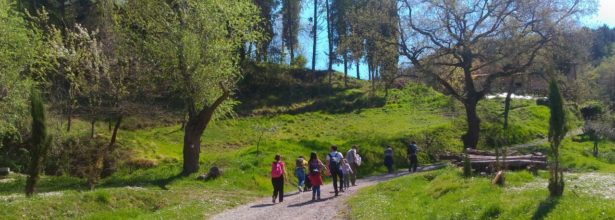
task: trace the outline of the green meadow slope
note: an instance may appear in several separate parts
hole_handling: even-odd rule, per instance
[[[409,84],[403,89],[392,89],[385,99],[383,94],[370,95],[368,83],[352,80],[350,89],[343,88],[338,78],[331,86],[323,84],[305,86],[294,77],[283,76],[284,71],[276,75],[258,76],[271,78],[258,85],[248,85],[258,96],[240,94],[243,103],[238,106],[239,117],[216,121],[204,132],[201,159],[202,174],[213,166],[219,166],[223,172],[222,177],[208,181],[196,181],[197,174],[186,177],[179,176],[181,165],[182,134],[180,125],[175,124],[136,129],[126,129],[119,132],[118,142],[121,150],[125,156],[120,158],[118,171],[103,179],[94,190],[89,190],[84,180],[66,176],[44,176],[38,188],[39,195],[32,199],[23,198],[24,176],[15,174],[6,179],[0,180],[0,214],[5,219],[75,218],[88,219],[103,219],[200,218],[210,216],[221,211],[269,194],[271,189],[269,177],[270,162],[275,154],[281,154],[291,165],[294,158],[315,151],[324,156],[330,145],[335,144],[345,151],[353,144],[358,144],[366,165],[361,167],[360,175],[369,175],[384,172],[381,161],[383,145],[394,146],[397,167],[405,167],[404,152],[404,141],[416,139],[423,150],[420,156],[421,163],[434,162],[433,154],[446,151],[457,152],[461,150],[460,137],[464,129],[464,120],[461,106],[449,98],[423,85]],[[546,136],[548,110],[543,106],[537,106],[531,101],[514,101],[510,119],[514,124],[515,144]],[[500,122],[494,119],[502,110],[501,100],[487,100],[480,106],[484,129],[496,129]],[[101,124],[96,135],[104,137],[110,135]],[[133,124],[143,119],[131,119],[127,127],[141,127]],[[77,121],[75,127],[87,128],[87,123]],[[268,88],[267,84],[277,84],[276,88]],[[484,139],[482,147],[488,148]],[[253,101],[259,97],[261,102]]]

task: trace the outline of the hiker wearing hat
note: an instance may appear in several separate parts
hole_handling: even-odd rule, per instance
[[[312,186],[312,201],[316,200],[316,199],[320,200],[321,199],[320,192],[320,187],[323,183],[322,177],[321,174],[321,170],[327,170],[326,166],[319,160],[317,155],[315,151],[310,154],[310,159],[308,163],[309,170],[309,174],[308,178]]]

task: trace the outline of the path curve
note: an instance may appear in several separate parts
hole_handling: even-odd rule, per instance
[[[401,171],[394,174],[381,175],[368,177],[357,180],[357,186],[352,187],[336,197],[334,196],[332,184],[330,183],[321,186],[321,193],[322,201],[311,202],[311,192],[300,193],[296,191],[285,195],[283,203],[279,203],[273,204],[270,197],[260,199],[255,202],[232,209],[211,217],[215,220],[242,220],[285,219],[342,219],[348,210],[346,206],[346,200],[352,195],[356,194],[359,189],[402,176],[409,174],[407,171]],[[420,172],[442,168],[446,166],[446,164],[436,164],[418,168]]]

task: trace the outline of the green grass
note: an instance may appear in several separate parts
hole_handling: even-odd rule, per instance
[[[568,187],[563,197],[559,199],[549,199],[547,188],[539,184],[534,188],[533,183],[543,183],[547,181],[542,177],[535,177],[526,172],[515,172],[507,174],[507,186],[501,187],[492,185],[489,178],[477,177],[466,179],[461,176],[461,172],[455,169],[440,170],[400,178],[361,190],[359,194],[349,199],[350,219],[517,219],[611,219],[615,217],[615,202],[613,198],[609,199],[582,192],[574,192]]]

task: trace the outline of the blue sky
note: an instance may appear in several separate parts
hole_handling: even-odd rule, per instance
[[[306,67],[311,68],[312,52],[312,40],[310,33],[311,24],[309,21],[313,14],[313,0],[304,0],[303,6],[300,18],[302,26],[302,30],[300,30],[298,50],[308,61]],[[597,27],[605,24],[611,27],[615,27],[615,0],[598,0],[599,2],[598,10],[594,15],[586,17],[583,22],[584,26]],[[317,48],[316,69],[321,70],[326,69],[328,64],[327,53],[328,49],[326,27],[319,30]],[[367,66],[363,63],[359,67],[362,80],[363,79],[367,78]],[[349,70],[349,75],[354,77],[356,74],[355,63]],[[343,72],[343,64],[338,64],[334,65],[334,69],[340,72]],[[321,26],[325,27],[324,16],[318,19]]]

